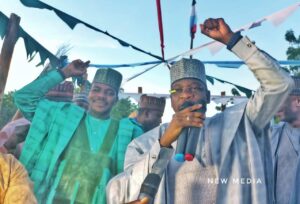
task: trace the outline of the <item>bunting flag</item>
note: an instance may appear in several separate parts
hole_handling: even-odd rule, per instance
[[[160,61],[152,61],[148,62],[143,62],[139,63],[125,64],[112,65],[104,64],[89,64],[89,67],[102,68],[119,68],[134,67],[148,65],[155,64],[159,64],[162,62]]]
[[[6,34],[6,31],[9,20],[7,16],[5,16],[1,11],[0,14],[0,35],[2,40]]]
[[[238,68],[246,63],[242,62],[244,61],[201,61],[205,64],[213,64],[219,67],[224,68]],[[278,63],[282,66],[300,66],[300,60],[277,60]]]
[[[120,44],[124,46],[130,46],[137,50],[140,49],[128,43],[115,37],[110,35],[108,32],[104,32],[71,16],[60,11],[44,3],[37,0],[20,0],[25,6],[39,8],[43,9],[44,8],[52,10],[69,26],[73,29],[77,23],[81,23],[85,25],[90,28],[103,33],[119,41]],[[243,31],[261,26],[263,21],[270,21],[275,27],[281,23],[289,16],[295,11],[297,10],[300,5],[300,2],[297,3],[277,12],[246,25],[237,30]],[[200,51],[205,48],[208,48],[213,55],[215,54],[225,46],[221,43],[216,41],[213,41],[206,43],[197,47],[184,52],[174,57],[168,59],[167,62],[173,61],[181,57],[190,56]],[[0,34],[2,38],[5,34],[5,30],[1,29],[1,28],[7,29],[5,25],[1,24],[4,21],[0,22]],[[164,60],[160,57],[155,55],[154,56],[150,53],[140,50],[140,51],[150,55],[162,61]],[[288,60],[287,63],[291,63]]]
[[[126,79],[125,80],[122,84],[122,85],[127,82],[128,82],[137,77],[143,74],[144,73],[149,71],[161,64],[162,63],[158,64],[157,64],[148,68],[147,68],[141,72],[138,73]]]
[[[148,62],[135,63],[127,64],[114,64],[116,65],[110,64],[89,64],[89,67],[102,68],[125,68],[132,67],[130,68],[136,67],[154,64],[160,64],[163,62],[159,61],[150,61]],[[243,61],[202,61],[203,64],[212,64],[217,66],[221,68],[232,68],[236,69],[245,64]],[[277,60],[280,65],[283,66],[300,66],[300,60]],[[175,61],[167,61],[168,64],[172,65]]]
[[[249,89],[235,84],[221,79],[207,75],[206,74],[206,78],[213,86],[214,84],[214,80],[218,81],[222,83],[225,83],[230,84],[234,86],[240,91],[244,93],[247,97],[248,98],[250,98],[252,95],[254,91],[254,90]]]
[[[263,22],[268,21],[270,21],[271,22],[273,26],[277,26],[284,22],[288,17],[300,7],[300,2],[299,2],[295,4],[276,12],[270,15],[264,17],[259,20],[257,20],[240,28],[235,30],[236,31],[244,31],[261,26]],[[224,45],[218,42],[216,44],[211,46],[212,47],[208,47],[210,50],[212,54],[215,54],[224,47]]]
[[[23,38],[27,55],[27,58],[31,59],[28,61],[32,60],[35,55],[36,54],[38,53],[40,57],[41,62],[35,66],[45,65],[44,64],[48,58],[52,67],[56,67],[59,63],[59,59],[53,54],[39,43],[20,27],[19,34],[19,36]]]
[[[72,29],[74,29],[76,25],[80,23],[93,30],[99,32],[108,36],[119,42],[122,46],[126,47],[130,47],[133,49],[143,53],[151,56],[155,58],[163,61],[163,58],[159,56],[153,54],[124,41],[112,35],[106,31],[104,31],[93,26],[74,17],[55,8],[40,1],[36,0],[20,0],[23,5],[29,7],[37,8],[42,9],[46,9],[54,11],[59,18],[64,22]]]
[[[19,26],[19,30],[18,37],[19,37],[23,38],[27,55],[27,57],[29,61],[33,59],[33,58],[38,52],[41,62],[36,66],[43,65],[47,59],[49,59],[50,63],[53,67],[57,66],[59,62],[59,59],[53,54],[33,38]],[[0,35],[2,39],[4,38],[9,18],[1,12],[0,13]]]
[[[190,35],[192,39],[194,39],[196,31],[197,31],[197,21],[196,8],[195,4],[196,6],[196,0],[193,0],[192,5],[192,7],[190,19]]]

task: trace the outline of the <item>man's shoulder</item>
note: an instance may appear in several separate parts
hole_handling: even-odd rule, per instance
[[[280,122],[276,124],[273,124],[270,129],[272,134],[271,133],[272,138],[278,137],[281,133],[282,132],[284,127],[286,124],[286,122]]]
[[[6,154],[0,153],[0,169],[2,174],[6,173],[5,172],[9,174],[14,172],[9,172],[13,170],[14,170],[15,166],[21,166],[20,162],[12,155],[10,154]]]
[[[147,132],[146,132],[139,137],[134,139],[134,142],[138,143],[151,144],[152,144],[159,139],[164,132],[167,127],[169,123],[165,123],[152,129]]]
[[[123,118],[119,120],[119,123],[122,124],[126,124],[132,126],[137,126],[139,125],[135,122],[133,122],[135,121],[130,118]],[[115,118],[114,120],[116,120]]]
[[[133,121],[129,118],[123,118],[119,120],[119,127],[123,129],[129,129],[133,131],[141,131],[139,132],[143,133],[142,127]]]
[[[235,105],[231,106],[227,108],[222,112],[216,114],[211,117],[207,118],[206,124],[207,123],[213,123],[219,120],[224,120],[224,122],[228,121],[229,123],[228,119],[232,119],[236,120],[237,118],[241,118],[242,114],[245,112],[245,109],[247,102],[242,102]]]
[[[135,119],[137,118],[125,118],[131,121],[130,122],[142,129],[143,129],[142,125]]]
[[[280,123],[273,124],[271,127],[272,131],[274,129],[284,128],[282,127],[286,125],[286,122],[278,122]]]

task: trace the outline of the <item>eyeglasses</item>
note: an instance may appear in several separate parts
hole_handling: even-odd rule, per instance
[[[204,87],[200,87],[196,86],[198,87],[191,87],[183,88],[179,88],[171,89],[169,92],[171,95],[178,96],[184,93],[185,92],[189,93],[190,94],[200,94],[200,93],[205,91],[207,89]]]

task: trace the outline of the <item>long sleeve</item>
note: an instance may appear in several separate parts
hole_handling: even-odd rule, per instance
[[[233,52],[246,63],[257,79],[260,83],[260,87],[248,102],[246,108],[246,114],[252,123],[256,130],[260,130],[264,128],[269,122],[274,115],[278,110],[281,104],[287,97],[289,93],[293,88],[294,84],[291,78],[280,67],[277,61],[270,56],[266,53],[260,50],[246,37],[243,37],[232,49]]]
[[[1,203],[6,204],[14,203],[15,204],[36,204],[37,202],[33,192],[33,183],[31,182],[25,169],[18,160],[17,160],[11,155],[6,155],[2,154],[0,157],[1,182],[0,194],[1,196]]]
[[[52,88],[59,83],[63,81],[63,77],[59,74],[57,70],[53,70],[38,78],[21,89],[15,92],[14,96],[14,100],[16,105],[21,111],[25,117],[26,118],[31,121],[40,100],[44,98],[45,94]]]

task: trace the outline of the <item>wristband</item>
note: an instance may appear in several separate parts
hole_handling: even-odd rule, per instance
[[[235,32],[229,41],[227,45],[227,49],[230,50],[237,44],[239,40],[243,38],[243,36],[242,36],[240,31],[236,32]]]
[[[62,77],[64,81],[66,78],[67,78],[63,71],[61,71],[63,70],[58,68],[57,71]]]

